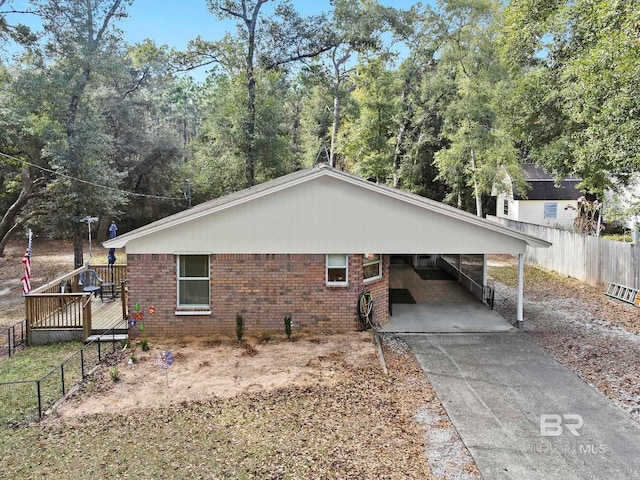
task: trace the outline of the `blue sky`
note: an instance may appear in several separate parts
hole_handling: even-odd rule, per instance
[[[119,27],[124,31],[127,42],[136,43],[148,38],[154,41],[159,45],[168,45],[179,50],[185,49],[189,41],[199,35],[206,40],[215,40],[221,38],[227,30],[232,33],[236,31],[235,22],[231,21],[221,21],[208,11],[205,0],[134,0],[134,4],[128,8],[129,18],[120,23]],[[309,15],[331,11],[330,0],[293,0],[292,4],[301,15]],[[381,4],[401,9],[408,9],[418,2],[411,0],[378,0]],[[206,76],[206,69],[199,69],[190,73],[196,79],[202,81]],[[267,13],[269,4],[265,4],[261,13]],[[424,0],[422,4],[433,4],[435,0]]]
[[[129,18],[121,23],[120,27],[125,33],[126,40],[131,43],[139,42],[146,38],[150,38],[160,45],[166,44],[179,49],[185,49],[188,41],[199,35],[208,40],[214,40],[222,37],[225,31],[235,31],[234,23],[218,21],[215,16],[208,12],[205,0],[135,0],[133,5],[129,7]],[[304,15],[316,14],[331,9],[329,0],[293,0],[292,3],[298,12]],[[380,0],[381,4],[398,8],[407,9],[418,2],[407,0]],[[425,4],[433,2],[426,0]]]
[[[215,40],[221,38],[226,31],[235,32],[235,23],[231,21],[220,22],[213,14],[209,13],[205,0],[134,0],[132,5],[128,7],[129,18],[115,24],[124,32],[124,37],[127,42],[133,44],[149,38],[159,45],[167,45],[179,50],[185,49],[189,41],[199,35],[208,40]],[[322,12],[329,12],[331,8],[329,0],[293,0],[292,3],[298,12],[305,16]],[[378,0],[381,4],[402,9],[407,9],[419,2],[411,0]],[[13,6],[18,9],[28,8],[28,0],[14,0]],[[21,16],[15,16],[9,21],[29,23],[29,17]],[[206,74],[204,71],[196,71],[191,73],[197,80],[203,80]],[[436,0],[424,0],[422,4],[433,4]],[[268,4],[263,7],[265,14],[268,10]]]

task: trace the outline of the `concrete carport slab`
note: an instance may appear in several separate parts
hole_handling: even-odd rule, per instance
[[[391,305],[392,314],[389,318],[389,322],[380,328],[381,333],[467,333],[490,332],[513,332],[518,331],[501,316],[483,304],[455,280],[423,280],[409,265],[403,264],[391,265],[390,280],[390,288],[408,289],[416,304],[395,304]]]
[[[393,313],[389,322],[378,330],[385,333],[469,333],[492,332],[514,332],[519,331],[501,316],[476,300],[474,303],[457,303],[435,304],[430,303],[410,304],[393,304]]]
[[[629,415],[550,356],[524,332],[517,333],[406,335],[400,336],[411,347],[462,439],[472,455],[483,477],[489,479],[640,479],[640,426]]]

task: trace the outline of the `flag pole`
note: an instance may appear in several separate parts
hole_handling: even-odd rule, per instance
[[[27,295],[31,290],[31,264],[32,246],[32,242],[33,234],[30,228],[28,231],[28,245],[22,260],[24,267],[25,271],[23,276],[21,279],[22,287],[23,291],[23,295]]]

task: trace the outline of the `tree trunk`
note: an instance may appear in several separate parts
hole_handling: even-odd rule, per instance
[[[253,186],[255,178],[255,124],[256,120],[255,103],[255,80],[253,72],[253,68],[250,69],[248,83],[248,98],[247,111],[248,115],[247,128],[246,132],[247,134],[246,165],[245,164],[246,186],[249,187]]]
[[[8,242],[17,229],[21,227],[26,219],[18,220],[19,216],[30,199],[37,195],[39,186],[44,179],[40,178],[34,180],[30,175],[28,168],[24,167],[21,174],[22,187],[17,199],[9,207],[0,221],[0,256],[4,256],[4,250]]]
[[[255,43],[255,33],[259,12],[262,5],[266,0],[260,0],[255,5],[250,19],[244,8],[242,16],[248,31],[248,47],[246,59],[247,89],[247,123],[246,128],[247,140],[245,174],[247,187],[253,186],[255,179],[255,128],[256,122],[255,99],[255,78],[254,65]]]
[[[83,224],[79,224],[74,228],[73,235],[74,257],[74,268],[76,269],[83,266],[84,261],[83,256],[83,232],[84,234]]]
[[[476,160],[475,151],[472,147],[471,152],[472,174],[473,175],[474,191],[476,207],[476,215],[482,218],[482,199],[479,190],[477,178],[476,165]]]
[[[334,97],[333,118],[333,123],[332,128],[330,149],[329,162],[329,166],[334,167],[335,165],[335,149],[340,118],[339,110],[340,108],[340,102],[339,97],[337,91]]]

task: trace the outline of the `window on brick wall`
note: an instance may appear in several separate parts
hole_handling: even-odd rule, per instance
[[[348,256],[345,254],[330,254],[326,256],[326,284],[332,286],[348,285]]]
[[[371,281],[376,280],[382,277],[382,259],[381,255],[369,254],[363,255],[363,277],[364,281]]]
[[[209,282],[210,278],[209,273],[209,256],[205,255],[180,255],[178,258],[178,307],[209,307],[209,295],[210,289]]]

